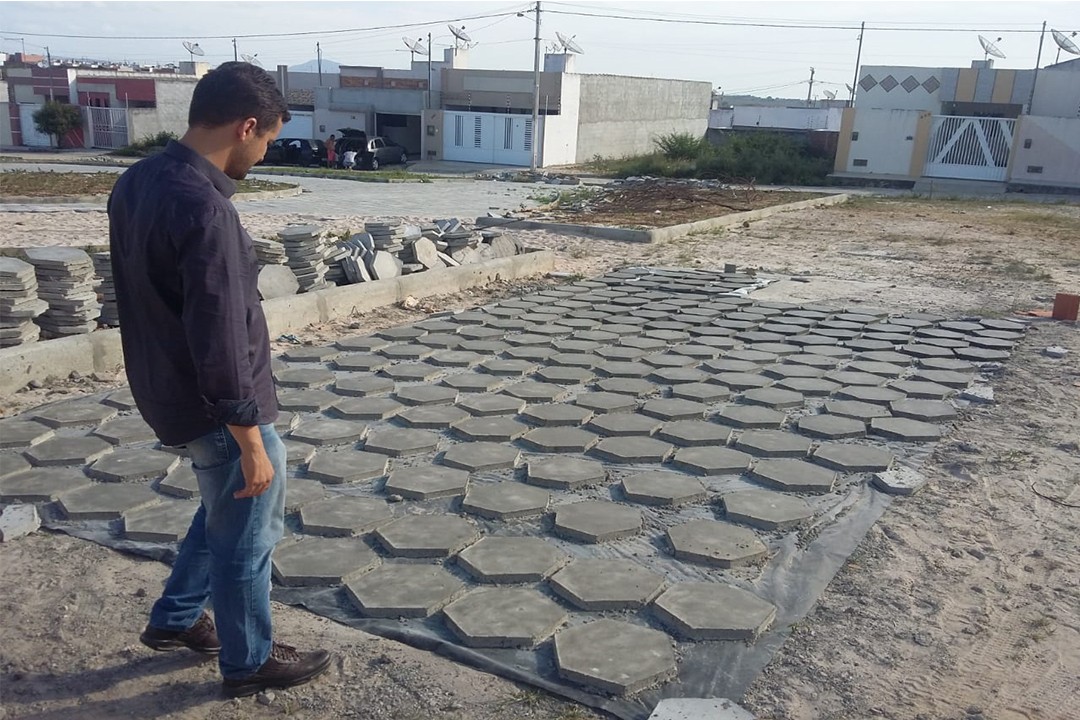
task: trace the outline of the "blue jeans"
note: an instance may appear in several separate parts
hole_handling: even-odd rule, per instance
[[[283,534],[286,481],[286,449],[272,424],[259,426],[264,446],[276,473],[270,487],[259,497],[235,499],[232,494],[244,487],[239,447],[227,428],[223,426],[187,444],[201,494],[201,504],[184,539],[162,596],[151,610],[150,625],[159,629],[182,631],[190,627],[199,617],[208,600],[212,601],[220,644],[219,667],[224,678],[243,678],[255,672],[268,658],[272,643],[270,600],[272,550]]]

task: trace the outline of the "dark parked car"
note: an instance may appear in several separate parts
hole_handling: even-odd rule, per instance
[[[408,162],[407,152],[405,148],[385,138],[377,136],[347,136],[335,141],[335,148],[338,167],[344,167],[344,153],[351,150],[357,153],[357,167],[374,170],[384,165],[399,163],[404,164]]]
[[[260,164],[269,165],[298,165],[304,167],[326,165],[327,151],[323,141],[297,138],[279,138],[270,145],[263,160]]]

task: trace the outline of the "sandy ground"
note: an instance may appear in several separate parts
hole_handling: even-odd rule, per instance
[[[790,630],[790,638],[742,701],[762,718],[1072,720],[1080,716],[1080,560],[1075,551],[1080,519],[1080,504],[1080,366],[1080,333],[1074,325],[1038,322],[997,381],[997,404],[978,409],[939,445],[925,471],[931,481],[921,495],[895,502],[827,589],[814,611]],[[275,609],[281,637],[304,646],[324,644],[343,654],[330,676],[311,686],[277,693],[267,708],[252,700],[222,702],[213,666],[180,655],[154,655],[138,646],[136,637],[167,568],[62,536],[41,534],[0,546],[0,565],[9,581],[0,597],[0,718],[64,718],[162,717],[182,719],[275,717],[324,718],[592,718],[591,713],[419,651],[403,647],[289,608]],[[715,267],[727,262],[800,277],[775,283],[759,295],[784,300],[836,299],[895,309],[1007,316],[1018,308],[1048,307],[1055,291],[1080,289],[1080,207],[1000,203],[859,200],[853,204],[777,216],[734,232],[693,236],[661,245],[636,246],[536,232],[519,233],[532,244],[553,249],[560,257],[559,270],[589,276],[626,263]],[[103,214],[67,213],[24,217],[26,233],[43,243],[83,243],[104,231]],[[300,339],[319,342],[341,332],[408,321],[424,310],[485,302],[483,293],[426,302],[410,312],[397,307],[332,327],[310,328]],[[1066,360],[1051,360],[1040,353],[1048,345],[1063,345],[1071,350]],[[104,382],[68,382],[68,394],[104,389]],[[10,407],[25,407],[48,398],[21,392]],[[266,233],[294,218],[258,216]]]

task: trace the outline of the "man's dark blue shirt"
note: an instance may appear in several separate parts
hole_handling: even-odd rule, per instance
[[[186,145],[174,141],[160,154],[136,163],[120,177],[109,199],[110,245],[126,371],[138,409],[165,445],[178,445],[194,440],[224,424],[248,426],[273,423],[279,411],[271,372],[268,332],[257,289],[258,265],[252,244],[230,199],[237,189],[233,180]]]

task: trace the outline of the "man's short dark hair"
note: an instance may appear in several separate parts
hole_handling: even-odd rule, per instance
[[[277,120],[288,122],[291,117],[287,104],[272,75],[263,69],[247,62],[227,62],[210,71],[197,83],[189,110],[188,124],[193,127],[197,126],[213,128],[253,117],[257,119],[257,128],[262,131],[274,126]]]

